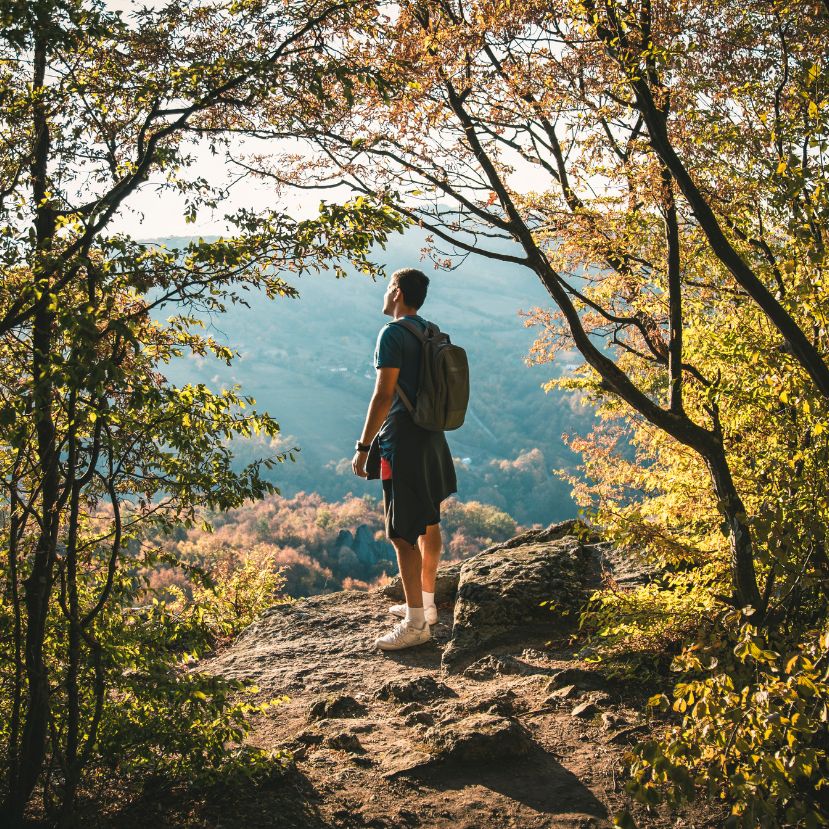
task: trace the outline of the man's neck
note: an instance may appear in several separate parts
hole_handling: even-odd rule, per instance
[[[394,311],[394,319],[397,320],[407,316],[417,316],[417,309],[407,308],[403,308]]]

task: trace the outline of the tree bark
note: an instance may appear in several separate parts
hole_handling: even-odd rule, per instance
[[[702,454],[708,468],[715,493],[718,499],[718,506],[724,518],[724,530],[729,539],[730,551],[730,563],[735,604],[739,607],[752,606],[758,614],[755,621],[760,622],[762,614],[765,610],[757,583],[752,542],[746,519],[746,510],[734,484],[721,440],[714,439]]]
[[[665,206],[665,224],[667,247],[667,271],[669,310],[669,333],[668,356],[669,391],[669,407],[672,412],[683,413],[682,384],[683,324],[682,303],[680,244],[677,211],[674,196],[671,174],[663,168],[662,175]]]
[[[24,660],[27,683],[27,694],[15,785],[9,792],[6,811],[13,826],[22,824],[24,810],[41,772],[45,755],[50,709],[49,676],[43,653],[59,525],[59,461],[53,412],[53,387],[51,357],[55,313],[52,307],[51,278],[40,279],[39,274],[49,267],[49,256],[56,225],[55,215],[48,198],[48,165],[51,142],[50,130],[44,101],[38,97],[33,106],[34,143],[31,170],[37,244],[32,273],[40,294],[35,305],[32,339],[32,405],[35,424],[39,477],[42,483],[39,508],[40,525],[30,573],[24,582],[26,621]],[[33,90],[44,91],[46,74],[48,11],[44,3],[38,11],[34,42]]]

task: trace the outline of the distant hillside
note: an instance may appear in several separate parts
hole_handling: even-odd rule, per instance
[[[415,229],[392,239],[388,250],[377,254],[389,272],[406,265],[422,267],[433,281],[422,314],[435,322],[469,352],[472,381],[471,407],[465,426],[447,436],[454,455],[464,460],[459,466],[459,498],[481,500],[506,510],[521,523],[548,523],[574,514],[568,487],[550,474],[550,469],[573,466],[574,457],[562,444],[561,433],[587,430],[590,416],[569,394],[544,394],[540,384],[570,367],[567,363],[531,368],[523,363],[534,333],[524,327],[518,311],[551,303],[545,290],[529,270],[471,257],[452,272],[436,271],[419,253],[425,242],[422,232]],[[302,298],[269,300],[260,295],[245,295],[251,307],[236,306],[208,323],[211,333],[243,354],[230,369],[215,361],[188,358],[170,367],[169,376],[175,382],[204,382],[212,386],[237,383],[281,423],[283,447],[300,446],[298,461],[273,470],[274,479],[284,494],[315,490],[328,499],[375,492],[376,486],[354,478],[347,463],[359,434],[374,381],[372,358],[377,332],[388,319],[381,314],[385,283],[355,274],[341,281],[326,273],[293,279]],[[261,446],[236,447],[243,457],[253,456]]]

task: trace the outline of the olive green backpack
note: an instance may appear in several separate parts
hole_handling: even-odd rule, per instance
[[[445,431],[457,429],[463,424],[469,398],[469,368],[465,349],[451,343],[449,336],[441,331],[434,323],[427,322],[425,331],[418,324],[406,319],[400,319],[395,322],[404,327],[418,338],[422,346],[416,406],[412,404],[398,383],[396,391],[417,425],[431,431]]]

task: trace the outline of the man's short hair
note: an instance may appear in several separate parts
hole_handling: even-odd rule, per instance
[[[414,268],[403,268],[394,272],[390,278],[395,282],[402,292],[405,304],[415,309],[419,309],[425,300],[430,279],[421,271]]]

